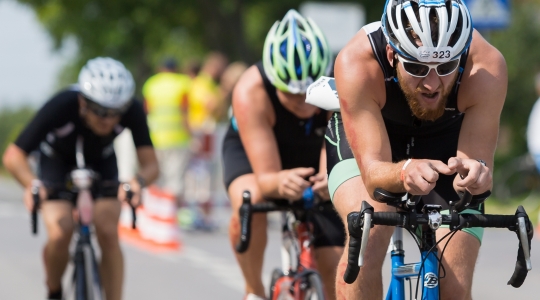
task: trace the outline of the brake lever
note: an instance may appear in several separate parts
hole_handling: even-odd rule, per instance
[[[530,244],[532,237],[529,237],[528,234],[527,225],[524,217],[519,217],[518,220],[518,225],[519,235],[524,254],[524,256],[526,263],[527,269],[528,271],[532,270],[532,264],[530,258]]]
[[[39,192],[40,184],[36,183],[32,183],[31,194],[32,192],[33,205],[31,215],[31,222],[32,232],[35,236],[38,232],[38,211],[40,207],[40,199]]]
[[[364,200],[360,212],[352,212],[347,215],[347,223],[349,234],[349,243],[347,267],[344,274],[343,278],[346,283],[351,284],[355,281],[358,275],[360,268],[363,264],[363,259],[371,226],[371,217],[374,211],[372,206]]]
[[[515,230],[519,240],[518,254],[514,272],[512,276],[508,282],[508,285],[511,285],[516,288],[520,287],[523,283],[528,273],[532,268],[532,264],[530,258],[531,243],[533,235],[533,230],[527,214],[522,206],[519,206],[516,212],[517,226]]]
[[[240,235],[239,240],[235,248],[238,253],[244,253],[249,247],[251,232],[252,209],[251,204],[251,193],[247,190],[242,193],[243,201],[241,206],[239,209],[239,220],[241,228],[240,229]]]

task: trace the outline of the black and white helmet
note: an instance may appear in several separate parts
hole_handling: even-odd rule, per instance
[[[78,82],[80,91],[84,97],[106,108],[119,109],[125,108],[132,100],[135,88],[135,84],[132,75],[121,62],[107,57],[98,57],[88,61],[79,73]]]
[[[411,60],[425,62],[446,62],[457,58],[467,50],[471,43],[473,30],[472,21],[468,8],[461,0],[387,0],[381,22],[384,34],[391,47],[400,55]],[[417,45],[411,31],[415,33],[422,43],[422,46]],[[437,29],[438,34],[434,34],[433,29]]]

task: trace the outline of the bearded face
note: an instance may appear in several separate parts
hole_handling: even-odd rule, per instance
[[[444,113],[448,97],[451,91],[455,77],[451,85],[443,86],[440,92],[430,93],[424,89],[423,89],[421,84],[413,85],[413,77],[407,74],[403,75],[401,68],[397,68],[398,82],[407,100],[409,106],[414,116],[421,120],[434,121],[442,116]],[[422,97],[433,98],[437,97],[435,107],[430,107],[422,103]]]

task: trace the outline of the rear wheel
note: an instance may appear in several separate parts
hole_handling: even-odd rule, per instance
[[[305,289],[304,290],[304,300],[323,300],[325,299],[322,281],[319,274],[317,273],[310,273],[307,277],[307,285]]]

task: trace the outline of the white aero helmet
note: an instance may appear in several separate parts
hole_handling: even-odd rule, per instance
[[[331,55],[327,40],[322,32],[312,19],[303,18],[296,10],[290,9],[281,22],[277,20],[268,33],[265,41],[263,53],[263,65],[265,73],[271,82],[277,89],[294,94],[300,94],[305,93],[309,85],[320,77],[329,73],[331,66]]]
[[[471,16],[467,7],[461,0],[387,0],[381,22],[382,28],[387,41],[398,54],[410,60],[425,62],[446,62],[457,58],[468,49],[471,42],[473,29]],[[415,42],[415,38],[420,39],[422,45],[420,46]],[[413,30],[417,37],[413,37]]]
[[[80,91],[84,97],[103,107],[114,109],[124,109],[131,103],[135,88],[135,84],[132,75],[121,62],[107,57],[98,57],[88,61],[79,74],[78,80]]]

